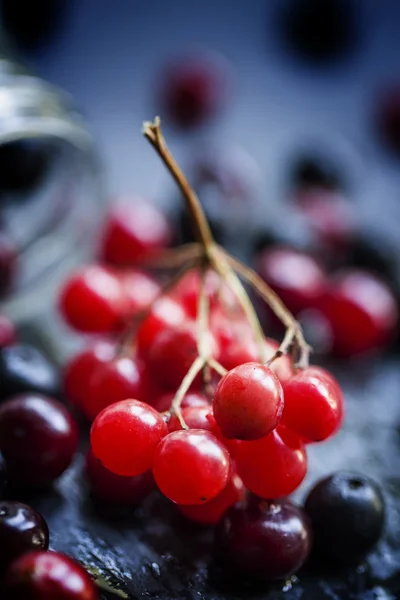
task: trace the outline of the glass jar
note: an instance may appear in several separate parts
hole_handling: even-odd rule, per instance
[[[93,246],[93,238],[101,213],[101,201],[99,169],[92,138],[69,95],[42,80],[31,75],[15,63],[4,53],[0,53],[0,309],[20,324],[39,319],[48,323],[49,309],[54,303],[57,288],[68,270],[83,260]]]

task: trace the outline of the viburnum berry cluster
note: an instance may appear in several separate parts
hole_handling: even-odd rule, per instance
[[[199,241],[174,249],[165,249],[171,237],[167,225],[159,214],[152,220],[151,209],[138,209],[138,222],[118,211],[107,225],[101,249],[102,263],[84,267],[67,281],[61,293],[61,309],[68,322],[81,332],[102,334],[107,337],[90,341],[86,348],[70,360],[65,372],[66,393],[79,409],[93,422],[87,472],[98,494],[110,496],[109,481],[123,498],[125,488],[138,493],[151,488],[153,479],[163,494],[178,506],[183,515],[200,523],[216,524],[229,507],[244,499],[247,491],[265,500],[281,498],[291,494],[304,479],[307,469],[306,444],[324,440],[336,433],[343,420],[343,396],[339,385],[331,374],[321,368],[309,365],[310,348],[304,339],[301,327],[277,295],[255,272],[230,255],[214,241],[199,201],[167,147],[157,118],[154,123],[144,123],[144,134],[164,161],[182,191]],[[241,279],[259,294],[285,326],[286,332],[281,343],[266,337]],[[146,272],[137,270],[136,262],[177,269],[177,273],[163,286]]]

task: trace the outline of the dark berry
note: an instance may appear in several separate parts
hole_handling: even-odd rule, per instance
[[[218,558],[232,571],[238,571],[243,574],[265,580],[276,580],[288,578],[302,566],[307,558],[311,547],[311,532],[307,518],[303,510],[289,501],[264,501],[254,497],[250,497],[247,505],[238,505],[230,509],[221,520],[216,531],[216,550]]]
[[[1,448],[7,463],[10,481],[17,485],[39,486],[50,483],[64,472],[71,462],[78,446],[78,432],[76,424],[69,412],[60,402],[46,397],[32,394],[26,394],[11,398],[0,405],[0,430]]]
[[[55,366],[38,350],[32,346],[27,344],[17,344],[0,349],[0,400],[16,394],[30,391],[50,396],[59,396],[59,377]]]
[[[89,575],[76,561],[60,553],[39,551],[26,553],[11,564],[4,580],[4,588],[5,597],[10,600],[49,600],[99,600],[99,594]]]
[[[361,560],[376,544],[381,536],[384,524],[384,501],[379,487],[372,481],[365,476],[349,472],[338,472],[320,481],[310,492],[305,503],[305,510],[312,523],[314,534],[316,552],[335,562],[347,564],[354,564]]]
[[[396,257],[396,249],[383,237],[377,236],[370,232],[366,235],[358,235],[353,238],[348,248],[347,257],[347,263],[352,266],[374,272],[390,282],[395,281],[396,277],[397,262]]]
[[[283,33],[289,46],[302,57],[315,63],[339,58],[349,50],[357,38],[357,22],[352,5],[344,0],[326,0],[322,3],[318,0],[293,0],[286,6],[282,16]]]
[[[398,155],[400,152],[400,86],[397,84],[384,93],[378,108],[377,121],[377,125],[379,129],[379,133],[382,140],[392,151]]]
[[[19,502],[2,500],[0,504],[0,570],[2,570],[15,559],[27,552],[33,550],[47,550],[49,543],[49,531],[45,520],[39,513],[29,506]]]
[[[322,156],[303,156],[296,161],[292,167],[291,178],[291,184],[294,189],[303,188],[313,188],[315,187],[331,189],[337,189],[342,187],[341,175],[338,171],[337,167]]]
[[[4,296],[12,289],[15,279],[17,266],[18,252],[14,242],[4,233],[0,231],[0,298]],[[0,150],[1,152],[1,145]]]
[[[0,313],[0,348],[11,345],[16,342],[17,335],[13,324],[9,318],[5,314]]]
[[[5,489],[7,482],[7,469],[5,460],[3,455],[0,451],[0,499]]]

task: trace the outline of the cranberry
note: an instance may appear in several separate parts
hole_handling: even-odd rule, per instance
[[[215,116],[222,109],[225,104],[231,76],[230,67],[224,58],[216,54],[204,54],[197,56],[187,57],[170,65],[163,80],[162,98],[166,112],[170,120],[179,126],[184,127],[196,126],[208,119]]]
[[[259,274],[278,294],[286,305],[293,313],[297,314],[302,310],[318,305],[326,290],[327,284],[327,277],[325,271],[313,257],[307,254],[290,248],[276,247],[267,250],[259,255],[257,263]]]
[[[6,597],[15,600],[72,600],[99,600],[99,594],[93,582],[85,570],[74,560],[62,554],[54,552],[42,552],[30,552],[20,557],[10,565],[4,580],[4,590]]]
[[[172,238],[171,228],[162,212],[155,206],[141,199],[133,198],[129,201],[121,201],[112,207],[105,226],[102,238],[101,258],[108,263],[121,266],[130,266],[141,262],[147,259],[156,257],[164,248],[168,246]]]
[[[1,448],[5,458],[11,482],[20,485],[40,486],[51,482],[63,473],[70,464],[78,446],[78,432],[77,427],[72,417],[65,407],[58,401],[42,396],[31,394],[26,394],[11,398],[0,405],[0,428]]]
[[[0,571],[17,558],[27,552],[33,550],[47,550],[49,543],[49,532],[48,527],[43,517],[36,511],[28,505],[13,501],[6,501],[4,500],[0,502],[0,537],[1,541],[0,550]]]

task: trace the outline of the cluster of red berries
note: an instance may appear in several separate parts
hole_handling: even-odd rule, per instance
[[[197,356],[197,307],[200,290],[200,276],[198,270],[191,270],[166,294],[157,299],[158,284],[146,273],[124,269],[127,263],[134,264],[161,248],[168,238],[167,227],[160,228],[161,236],[139,246],[134,215],[142,208],[134,203],[130,208],[132,217],[119,222],[116,211],[106,225],[100,254],[106,266],[98,264],[83,269],[68,280],[61,294],[61,308],[68,322],[83,332],[97,332],[110,337],[91,341],[87,347],[71,359],[65,371],[65,388],[69,397],[93,423],[91,433],[92,453],[88,465],[89,472],[109,470],[109,476],[148,482],[150,470],[158,487],[188,517],[201,522],[216,523],[226,509],[244,496],[246,488],[261,498],[280,498],[293,492],[303,480],[307,469],[306,444],[326,439],[337,431],[343,419],[343,397],[338,384],[328,372],[316,366],[297,371],[287,355],[278,358],[268,366],[260,362],[260,350],[253,337],[253,332],[231,289],[214,271],[209,271],[204,284],[210,307],[207,341],[211,354],[227,372],[218,382],[213,375],[205,385],[200,374],[195,377],[181,405],[185,429],[170,407],[173,397]],[[154,286],[154,293],[147,298],[150,307],[133,335],[121,345],[110,336],[118,332],[128,313],[120,306],[126,306],[124,283],[129,276],[136,285],[132,286],[129,318],[133,318],[144,307],[142,287],[147,289],[150,280]],[[264,350],[267,361],[273,357],[278,347],[277,341],[266,338]],[[111,267],[116,285],[110,285]]]

